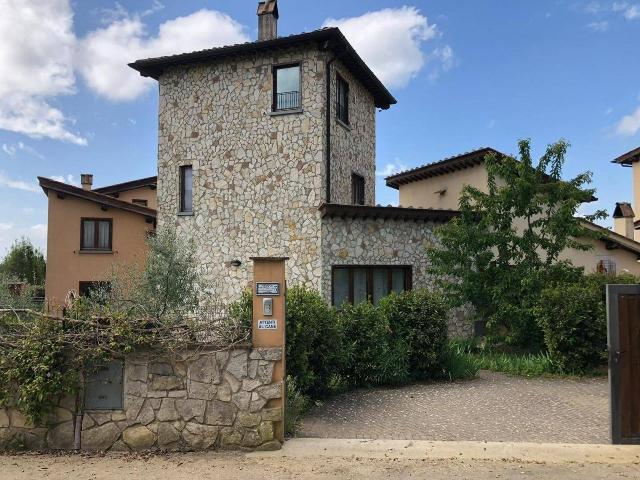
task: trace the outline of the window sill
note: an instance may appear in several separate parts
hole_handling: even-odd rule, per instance
[[[270,116],[279,116],[295,114],[301,114],[305,111],[301,108],[297,109],[285,110],[274,111],[270,111],[266,113]]]
[[[352,127],[348,124],[344,122],[340,119],[336,117],[336,123],[338,124],[347,130],[350,131],[352,130]]]
[[[82,249],[76,252],[79,254],[94,254],[113,255],[115,252],[112,250],[96,250],[86,249]]]
[[[194,216],[194,213],[192,212],[177,212],[177,216],[182,217],[189,217]]]

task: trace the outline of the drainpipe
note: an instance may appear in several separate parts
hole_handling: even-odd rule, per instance
[[[326,62],[326,151],[325,166],[326,170],[325,174],[326,180],[326,196],[325,203],[331,203],[331,66],[338,57],[334,55],[331,59]]]

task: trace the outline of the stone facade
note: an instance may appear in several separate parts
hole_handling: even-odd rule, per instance
[[[159,226],[176,224],[179,234],[194,239],[200,264],[207,278],[215,283],[224,299],[234,300],[247,286],[252,277],[250,256],[288,256],[287,276],[290,281],[317,285],[320,274],[320,219],[316,208],[324,201],[324,156],[325,94],[324,81],[325,55],[316,49],[298,48],[274,52],[270,55],[247,55],[216,63],[177,68],[164,73],[160,79],[159,152],[158,168]],[[271,114],[273,65],[293,62],[301,63],[302,112],[276,115]],[[178,216],[179,165],[193,165],[194,185],[194,211],[192,216]],[[229,267],[233,259],[242,260],[242,267]]]
[[[331,103],[331,193],[330,203],[348,204],[352,203],[352,172],[362,176],[365,180],[365,205],[375,205],[375,181],[376,159],[375,153],[376,143],[375,103],[371,93],[359,83],[341,62],[337,61],[331,65],[331,90],[332,94]],[[336,84],[338,74],[349,84],[349,122],[348,126],[339,121],[336,116]]]
[[[377,219],[324,218],[322,224],[322,292],[327,302],[331,302],[332,265],[403,265],[412,266],[412,278],[413,288],[434,288],[434,278],[428,274],[429,261],[425,249],[437,241],[433,231],[436,226],[433,222]],[[471,336],[474,327],[467,317],[467,309],[457,309],[449,314],[448,334],[450,338]]]
[[[239,347],[228,351],[190,353],[179,360],[159,359],[142,353],[126,357],[124,373],[124,410],[85,411],[82,426],[82,450],[134,451],[149,450],[189,451],[223,448],[274,449],[281,446],[273,435],[283,420],[282,407],[272,406],[273,401],[283,398],[283,383],[273,381],[274,364],[282,358],[282,349],[255,349]],[[43,427],[34,427],[14,408],[0,409],[0,447],[8,448],[51,449],[69,449],[73,447],[74,429],[74,399],[63,400]]]

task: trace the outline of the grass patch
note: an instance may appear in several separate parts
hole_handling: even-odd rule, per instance
[[[455,342],[450,342],[446,354],[443,371],[444,371],[444,378],[451,381],[468,379],[476,377],[480,368],[472,356],[468,353],[463,345]]]
[[[486,370],[526,377],[559,376],[563,377],[576,376],[570,372],[565,372],[557,366],[546,352],[534,353],[503,351],[496,348],[481,347],[473,340],[452,341],[449,349],[456,352],[456,362],[460,364],[472,364],[476,370]],[[602,370],[586,372],[585,376],[595,376],[604,374]]]

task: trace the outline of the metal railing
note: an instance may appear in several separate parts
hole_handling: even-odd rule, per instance
[[[290,92],[284,92],[276,94],[276,102],[275,109],[279,111],[280,110],[287,110],[296,109],[300,108],[300,91],[292,91]]]

